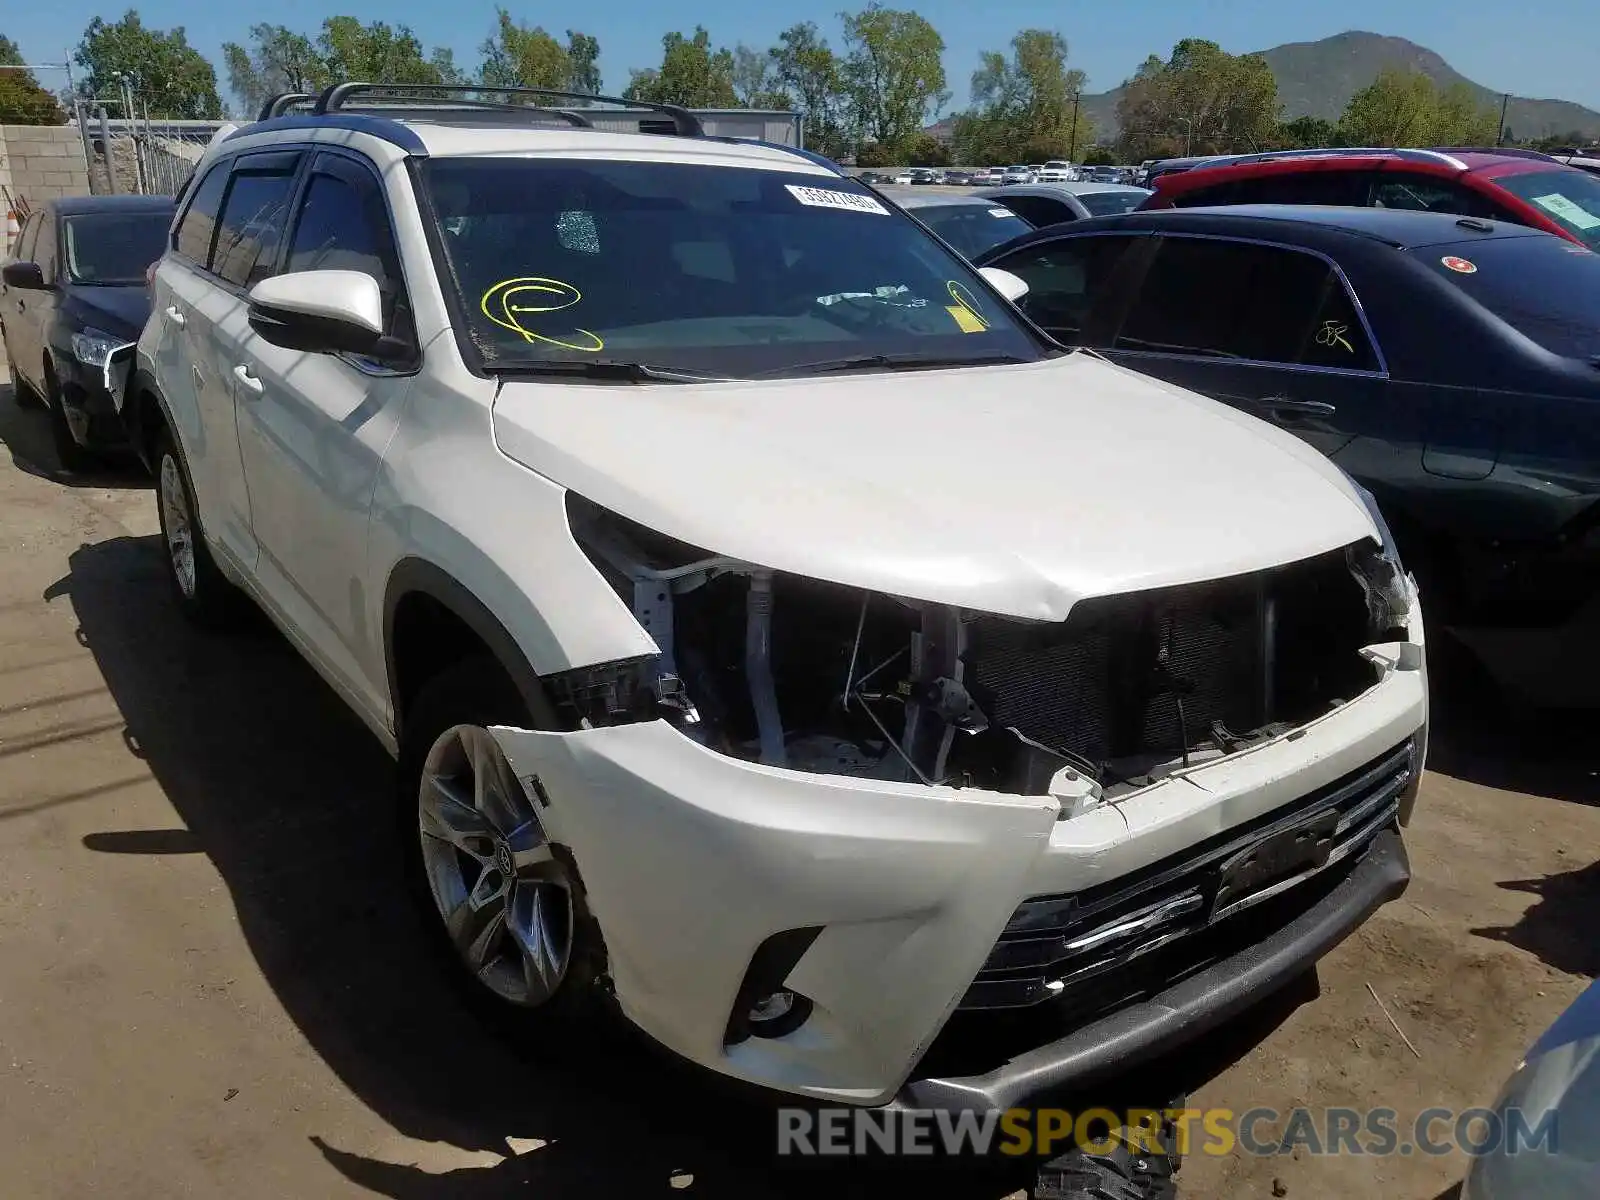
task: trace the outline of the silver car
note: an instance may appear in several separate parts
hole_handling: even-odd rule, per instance
[[[1039,227],[1092,217],[1128,212],[1138,208],[1151,193],[1148,189],[1112,184],[1084,183],[1044,183],[1040,182],[997,188],[981,189],[973,194],[1006,206]]]
[[[908,211],[967,259],[972,260],[992,248],[1030,231],[1034,225],[1008,208],[970,192],[936,191],[925,188],[885,187],[879,193]]]

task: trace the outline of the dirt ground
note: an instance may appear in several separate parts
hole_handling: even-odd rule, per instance
[[[429,970],[397,891],[386,755],[273,631],[204,637],[182,625],[165,592],[152,493],[133,471],[58,479],[42,413],[24,412],[0,389],[0,676],[0,1192],[9,1197],[392,1197],[402,1200],[468,1200],[517,1194],[550,1197],[908,1195],[994,1200],[1017,1191],[1018,1176],[990,1167],[920,1173],[774,1163],[771,1119],[649,1056],[608,1054],[587,1071],[535,1062],[477,1026]],[[1408,841],[1416,877],[1411,889],[1326,959],[1315,974],[1183,1057],[1144,1066],[1161,1085],[1213,1106],[1386,1105],[1402,1113],[1487,1103],[1534,1036],[1600,971],[1600,779],[1579,723],[1503,726],[1480,696],[1438,689],[1434,755]],[[1427,1200],[1450,1195],[1465,1166],[1460,1156],[1247,1158],[1237,1154],[1186,1163],[1183,1194],[1208,1200],[1284,1195],[1301,1200],[1364,1195]],[[1370,984],[1416,1049],[1409,1050],[1372,999]]]

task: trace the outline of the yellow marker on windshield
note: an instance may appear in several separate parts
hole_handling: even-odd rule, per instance
[[[530,343],[540,342],[579,352],[596,352],[604,348],[603,338],[591,331],[575,327],[558,338],[528,327],[537,324],[543,315],[561,311],[580,302],[583,295],[569,283],[545,277],[519,277],[498,282],[485,292],[481,301],[481,310],[493,322],[517,333]]]
[[[955,303],[945,309],[963,332],[968,334],[986,332],[990,326],[983,316],[976,300],[966,288],[956,281],[948,281],[947,291]]]

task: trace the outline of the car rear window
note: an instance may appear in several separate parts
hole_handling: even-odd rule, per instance
[[[1548,234],[1423,247],[1408,252],[1473,300],[1551,352],[1574,358],[1593,359],[1600,355],[1600,255]]]
[[[911,210],[913,214],[968,259],[972,260],[992,248],[1030,231],[1035,226],[1000,204],[948,204],[918,207]]]
[[[1600,249],[1600,177],[1574,168],[1520,173],[1497,177],[1493,181],[1497,186],[1527,202],[1592,249]]]
[[[73,282],[87,285],[122,286],[146,284],[146,269],[164,253],[172,213],[160,210],[144,212],[109,212],[68,216],[65,221],[64,237],[67,272]]]
[[[1114,215],[1133,211],[1143,202],[1150,193],[1142,189],[1129,189],[1124,191],[1078,193],[1078,199],[1092,216]]]

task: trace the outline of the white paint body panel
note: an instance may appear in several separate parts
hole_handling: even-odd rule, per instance
[[[1034,365],[697,385],[608,386],[555,381],[498,383],[471,373],[456,344],[401,148],[359,131],[259,132],[214,146],[206,156],[313,141],[362,154],[382,179],[424,361],[415,376],[372,374],[331,356],[297,355],[266,346],[248,327],[245,298],[169,256],[157,269],[155,315],[139,343],[139,372],[157,386],[194,479],[203,533],[216,557],[393,752],[397,744],[385,642],[386,591],[404,564],[419,562],[449,577],[483,606],[537,673],[651,654],[658,648],[573,540],[564,509],[568,490],[687,543],[779,570],[988,612],[1059,621],[1083,597],[1212,579],[1298,560],[1376,534],[1361,501],[1338,471],[1297,439],[1225,407],[1080,354]],[[868,1104],[892,1096],[943,1023],[1020,900],[1114,878],[1277,807],[1426,729],[1426,694],[1419,614],[1409,644],[1375,649],[1375,686],[1305,729],[1062,822],[1057,800],[805,774],[719,756],[659,722],[572,732],[496,731],[521,776],[538,775],[551,796],[550,831],[573,850],[610,949],[617,998],[625,1013],[659,1041],[711,1070],[806,1095]],[[431,152],[673,159],[827,175],[827,169],[770,148],[572,131],[444,130],[417,125]],[[789,977],[817,1004],[814,1017],[789,1037],[722,1047],[729,1008],[754,948],[773,932],[813,924],[827,927]],[[261,390],[228,384],[242,365]]]

